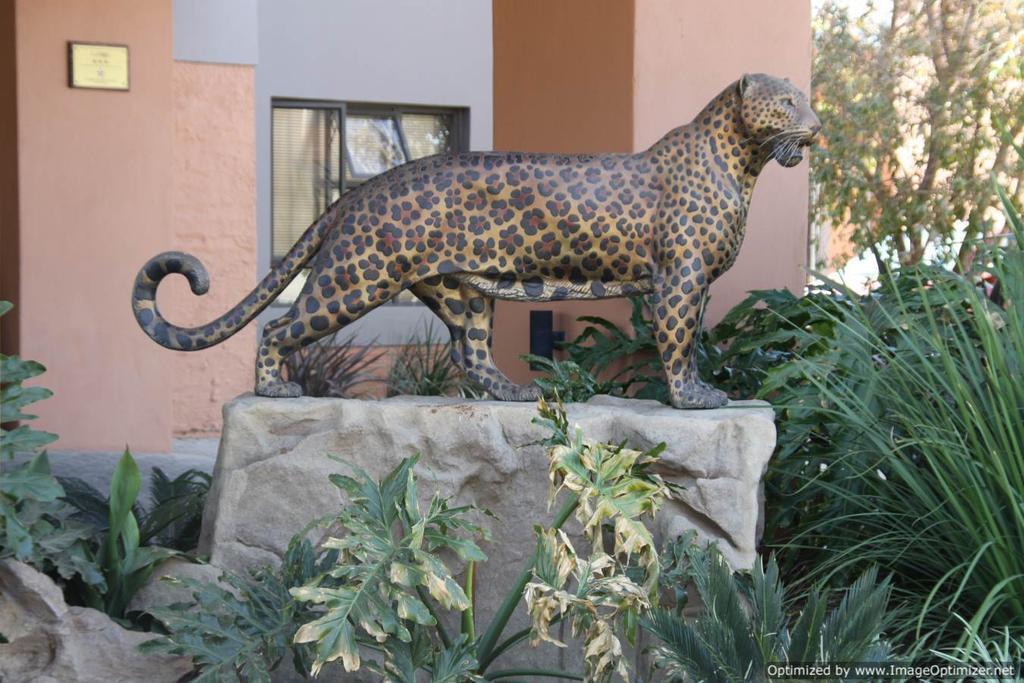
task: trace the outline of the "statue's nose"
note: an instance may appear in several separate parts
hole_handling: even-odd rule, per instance
[[[810,116],[810,121],[809,128],[812,135],[815,136],[820,132],[822,126],[820,121],[816,115],[812,112]]]

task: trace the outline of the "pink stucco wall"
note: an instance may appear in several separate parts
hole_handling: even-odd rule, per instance
[[[39,426],[62,436],[56,447],[94,449],[166,450],[170,445],[172,365],[138,329],[129,304],[131,285],[138,268],[151,256],[168,245],[171,233],[172,151],[172,0],[18,0],[15,9],[16,35],[19,197],[20,351],[26,357],[38,359],[49,368],[41,383],[54,391],[54,398],[38,404]],[[72,89],[67,86],[67,40],[125,43],[130,49],[131,91],[119,92]]]
[[[809,89],[812,41],[810,0],[775,0],[766,3],[741,0],[636,0],[634,124],[634,149],[644,149],[670,129],[689,120],[727,84],[746,72],[765,72],[789,79],[807,93]],[[754,191],[744,244],[734,267],[713,285],[705,324],[712,324],[751,290],[785,286],[798,293],[805,281],[809,190],[808,164],[806,160],[792,170],[771,162],[763,172]]]
[[[175,62],[173,66],[173,145],[172,236],[162,248],[180,250],[194,254],[206,265],[211,277],[210,291],[200,298],[191,294],[183,278],[169,279],[161,290],[160,306],[166,317],[179,324],[200,324],[220,316],[247,294],[256,281],[257,244],[255,186],[255,137],[253,99],[254,74],[252,66]],[[257,325],[250,325],[222,344],[198,353],[170,352],[151,344],[152,363],[170,364],[173,369],[172,392],[174,434],[216,434],[220,432],[222,403],[252,388]]]
[[[222,402],[251,388],[256,330],[250,327],[222,345],[199,354],[171,353],[144,337],[131,315],[129,296],[134,275],[150,256],[172,249],[194,252],[209,269],[213,286],[203,298],[191,296],[182,278],[172,278],[161,288],[160,305],[170,320],[190,325],[217,317],[246,294],[256,280],[254,81],[252,66],[187,63],[172,60],[172,0],[76,0],[18,0],[15,13],[17,62],[19,336],[21,353],[44,363],[49,370],[40,383],[54,390],[54,398],[39,404],[40,426],[61,435],[57,448],[108,450],[128,446],[137,451],[169,451],[172,434],[217,433]],[[130,50],[131,90],[126,93],[67,88],[67,40],[125,43]]]

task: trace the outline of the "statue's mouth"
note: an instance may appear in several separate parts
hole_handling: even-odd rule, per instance
[[[803,160],[804,154],[804,148],[809,147],[812,141],[810,136],[802,136],[798,138],[790,137],[780,139],[774,146],[772,156],[777,160],[780,165],[786,168],[790,168],[798,164]]]

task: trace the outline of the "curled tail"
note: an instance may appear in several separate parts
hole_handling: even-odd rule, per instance
[[[240,330],[276,298],[298,274],[319,248],[338,211],[339,202],[335,202],[320,218],[309,227],[285,257],[270,271],[250,294],[222,316],[204,325],[190,328],[177,326],[165,321],[156,304],[156,293],[160,282],[169,274],[178,273],[187,278],[192,292],[197,295],[204,295],[209,289],[209,276],[201,262],[193,256],[182,252],[165,252],[154,257],[145,264],[136,277],[132,297],[132,307],[136,320],[147,336],[166,348],[185,351],[201,350],[222,342]]]

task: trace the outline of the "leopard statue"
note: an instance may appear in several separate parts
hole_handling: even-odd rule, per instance
[[[282,359],[409,290],[445,322],[452,335],[452,357],[476,383],[500,400],[534,400],[540,395],[537,385],[516,385],[495,366],[491,349],[495,300],[548,301],[648,295],[672,406],[679,408],[713,408],[727,403],[726,394],[700,381],[694,358],[708,286],[732,266],[742,243],[753,187],[764,166],[772,158],[785,167],[795,166],[821,129],[805,95],[787,80],[753,73],[727,86],[689,123],[669,132],[646,151],[634,154],[459,153],[427,157],[398,166],[347,192],[324,212],[246,298],[218,319],[199,327],[183,328],[165,321],[156,305],[156,288],[172,272],[185,276],[194,295],[206,293],[210,282],[204,266],[192,255],[170,251],[152,258],[138,273],[131,298],[134,315],[145,333],[162,347],[193,352],[222,342],[245,326],[307,268],[308,278],[288,312],[264,326],[256,363],[255,394],[269,397],[297,397],[302,389],[282,375]]]

